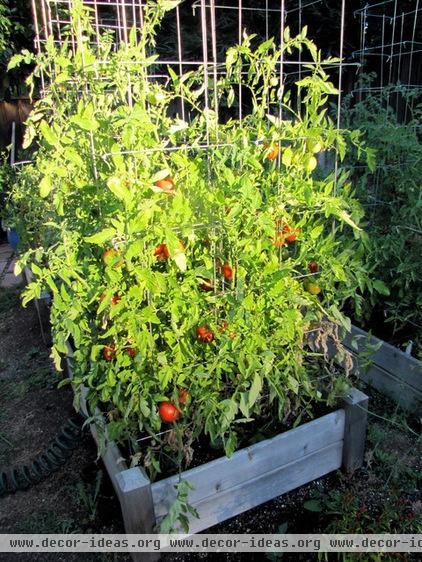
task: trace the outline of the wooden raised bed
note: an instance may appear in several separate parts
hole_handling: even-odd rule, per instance
[[[342,343],[347,351],[351,354],[353,362],[352,372],[371,386],[397,403],[404,409],[417,415],[422,416],[422,366],[421,362],[397,348],[371,335],[359,328],[352,326],[351,332],[347,334]],[[333,343],[328,342],[328,355],[342,365],[342,360],[338,355],[338,350]],[[366,350],[368,345],[377,350],[370,353]]]
[[[382,393],[389,397],[406,410],[422,417],[422,366],[420,361],[385,342],[352,325],[352,330],[343,341],[345,348],[352,353],[354,360],[354,371],[363,380]],[[380,347],[377,351],[370,355],[370,365],[366,368],[367,359],[363,360],[358,354],[364,352],[366,341],[372,346]]]
[[[294,489],[341,467],[351,472],[362,465],[363,458],[367,416],[368,397],[357,389],[351,389],[342,407],[333,412],[271,438],[235,452],[231,458],[222,457],[182,473],[182,477],[196,486],[189,496],[189,503],[197,509],[201,519],[190,518],[190,533],[196,533]],[[116,443],[108,442],[102,457],[119,500],[127,533],[153,533],[155,526],[166,515],[175,497],[175,485],[179,479],[177,475],[152,483],[142,468],[128,468]],[[86,388],[81,389],[81,408],[87,415]],[[98,445],[97,429],[92,424],[91,431]],[[71,357],[67,357],[69,375],[72,376]]]

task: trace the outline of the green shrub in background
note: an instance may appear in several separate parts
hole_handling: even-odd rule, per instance
[[[422,106],[420,102],[420,92],[408,92],[403,86],[385,88],[381,93],[366,95],[359,103],[350,95],[346,99],[343,115],[345,127],[353,126],[364,132],[367,143],[376,153],[376,169],[372,172],[356,158],[351,160],[352,150],[348,155],[348,163],[352,166],[354,184],[359,198],[363,204],[366,211],[367,230],[370,240],[365,260],[368,268],[378,280],[378,291],[370,293],[363,311],[364,316],[369,317],[374,306],[383,311],[394,332],[401,330],[411,323],[421,336],[418,327],[422,326],[422,150],[421,127]],[[395,107],[399,95],[400,106],[407,105],[407,121],[399,121]]]

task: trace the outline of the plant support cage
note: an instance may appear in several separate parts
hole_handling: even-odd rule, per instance
[[[321,15],[327,9],[326,2],[322,0],[261,0],[257,2],[252,0],[185,0],[167,15],[162,22],[163,33],[158,37],[156,49],[159,55],[155,67],[155,72],[149,75],[150,80],[167,80],[169,67],[180,76],[186,71],[197,69],[204,73],[204,82],[212,88],[225,71],[225,56],[227,47],[241,43],[245,32],[256,35],[261,41],[272,37],[282,47],[286,27],[290,28],[291,36],[307,26],[309,34],[323,50],[323,55],[341,59],[324,65],[333,82],[339,88],[339,103],[341,98],[343,85],[343,75],[346,69],[354,75],[360,62],[344,60],[344,33],[347,14],[345,0],[336,3],[336,9],[330,11],[329,19],[330,25],[330,38],[325,50],[320,40],[322,28]],[[84,0],[83,4],[91,10],[94,30],[98,39],[105,32],[111,32],[115,45],[128,42],[131,29],[142,29],[145,1]],[[70,14],[71,0],[32,0],[35,34],[35,47],[38,52],[42,52],[48,39],[53,40],[56,45],[62,45],[66,36],[71,50],[75,52],[76,36],[70,32],[73,22]],[[287,86],[308,73],[307,65],[312,64],[300,51],[289,56],[283,53],[279,61],[280,83]],[[248,110],[248,102],[240,86],[235,99],[239,120]],[[182,119],[187,115],[183,102],[178,110]],[[210,106],[210,98],[205,94],[204,109]],[[220,108],[212,107],[218,113]],[[340,110],[337,117],[340,122]]]
[[[143,167],[154,170],[183,153],[182,164],[175,164],[181,171],[179,176],[185,180],[190,158],[198,155],[201,160],[195,190],[187,183],[186,193],[192,202],[192,224],[184,225],[182,220],[160,231],[149,250],[140,236],[133,244],[139,243],[136,258],[144,261],[144,268],[164,266],[170,250],[176,266],[184,273],[186,268],[183,244],[179,237],[197,246],[203,245],[200,261],[196,254],[191,263],[202,265],[191,269],[196,277],[194,290],[200,294],[198,310],[204,308],[201,291],[209,291],[210,298],[217,297],[206,312],[214,323],[215,331],[221,332],[222,313],[235,310],[250,296],[245,306],[255,307],[252,290],[265,294],[260,268],[244,268],[233,247],[241,247],[239,232],[234,227],[246,208],[232,215],[226,197],[237,179],[234,174],[241,175],[247,152],[254,180],[259,183],[258,170],[268,171],[268,188],[262,198],[268,206],[268,219],[259,232],[263,244],[271,247],[271,268],[283,267],[283,260],[298,263],[297,267],[291,266],[289,281],[296,291],[309,295],[294,302],[300,317],[306,308],[321,312],[318,299],[321,288],[311,281],[325,279],[332,284],[331,264],[323,270],[310,265],[317,254],[316,240],[325,229],[335,234],[336,226],[361,230],[342,206],[341,197],[337,197],[348,178],[339,167],[346,148],[341,123],[341,104],[345,80],[356,73],[359,62],[345,60],[346,1],[334,2],[336,9],[326,14],[327,3],[320,0],[272,1],[241,1],[187,0],[179,3],[168,1],[166,5],[174,7],[166,13],[160,23],[155,45],[151,45],[146,72],[140,71],[136,76],[142,76],[142,85],[160,86],[154,91],[165,91],[166,85],[184,80],[187,72],[201,85],[194,105],[191,97],[178,96],[167,109],[182,125],[170,142],[166,139],[154,138],[154,145],[132,147],[126,135],[119,146],[106,126],[100,133],[83,125],[84,145],[93,162],[88,172],[93,182],[107,193],[106,186],[120,200],[124,199],[122,170],[137,181],[137,174],[142,173],[141,156],[145,159]],[[153,2],[105,1],[88,0],[82,4],[90,11],[93,34],[89,35],[93,53],[106,35],[110,49],[120,57],[117,66],[121,88],[118,108],[110,107],[111,113],[127,116],[134,107],[132,98],[136,99],[137,85],[132,79],[130,64],[140,68],[146,61],[129,59],[124,48],[140,35],[146,12]],[[33,0],[36,50],[42,55],[54,46],[66,46],[66,56],[78,58],[78,45],[87,40],[74,19],[76,13],[72,1]],[[271,83],[262,97],[256,128],[248,135],[249,118],[256,108],[253,90],[246,87],[255,75],[251,60],[238,57],[239,65],[229,66],[230,48],[240,49],[252,38],[261,44],[254,53],[254,63],[258,67],[256,89],[260,88],[264,73],[259,71],[266,61],[260,59],[259,53],[271,61]],[[108,92],[107,69],[110,59],[92,56],[90,78],[104,82],[105,99]],[[77,216],[75,231],[80,230],[80,236],[94,244],[104,245],[105,240],[96,241],[88,220],[80,222]],[[243,200],[251,201],[248,219],[261,212],[254,199],[258,191],[251,183],[250,196],[246,193]],[[191,373],[199,365],[194,354],[183,356],[183,373]],[[332,299],[326,306],[332,313],[332,318],[345,326],[347,322]],[[94,91],[98,83],[84,85],[84,72],[73,78],[89,100],[89,86]],[[53,184],[59,188],[60,182],[50,178],[48,169],[41,185],[48,188],[43,197],[50,196]],[[108,240],[116,251],[126,243],[123,236],[114,231]],[[306,99],[308,78],[317,99],[311,118],[306,104],[312,106],[311,98]],[[201,206],[212,189],[214,181],[220,198],[210,203],[208,209]],[[305,244],[288,246],[287,242],[295,242],[297,233],[306,229],[310,231]],[[320,198],[321,206],[311,204],[313,181],[317,177]],[[298,172],[284,191],[282,183],[289,173],[278,173],[295,166]],[[47,92],[52,71],[40,75],[40,93]],[[200,120],[193,138],[184,133],[186,123],[194,122]],[[287,346],[293,368],[302,364]],[[289,189],[298,191],[299,197],[282,200]],[[158,173],[165,172],[159,179],[154,176],[152,183],[170,178],[166,167]],[[300,354],[304,344],[302,336],[293,342]],[[307,383],[290,379],[295,391]],[[232,129],[227,138],[236,143],[227,144],[224,135],[231,123]],[[152,289],[147,287],[145,301],[150,305]],[[91,111],[102,110],[88,101],[85,106]],[[265,151],[271,150],[276,137],[277,149],[271,157]],[[50,120],[53,131],[58,127],[53,113]],[[236,74],[235,80],[224,82],[229,73]],[[305,333],[312,332],[312,324],[304,324]],[[268,133],[271,127],[278,127],[276,136]],[[340,280],[344,275],[339,265],[336,274]],[[225,261],[232,263],[228,272],[224,272]],[[324,208],[326,193],[333,196]],[[276,210],[267,202],[274,196]],[[135,183],[137,197],[143,187]],[[239,181],[236,185],[240,192],[245,186]],[[321,30],[327,24],[324,43]],[[148,328],[152,337],[154,328],[149,321]],[[75,123],[73,114],[69,114],[68,122]],[[164,253],[166,245],[159,241],[173,244]],[[147,97],[147,110],[153,112],[150,103]],[[357,221],[361,210],[353,208],[355,212]],[[257,401],[253,390],[250,402]],[[150,227],[144,237],[152,236]],[[102,220],[101,212],[93,220]],[[288,304],[284,303],[287,313],[291,312]],[[69,184],[73,186],[74,178],[73,172]],[[104,118],[109,125],[110,113]],[[156,191],[157,182],[149,187]],[[276,320],[283,323],[281,313]],[[254,220],[254,235],[258,230]],[[209,360],[204,351],[204,363]],[[244,137],[236,136],[239,129]],[[94,205],[99,201],[87,199]],[[213,340],[201,339],[204,344]],[[346,185],[346,199],[350,194]],[[73,154],[73,165],[78,157]],[[284,44],[295,45],[286,49]],[[103,352],[104,361],[110,362]],[[89,161],[85,156],[83,166]],[[243,297],[250,287],[248,297]],[[233,170],[232,161],[238,169]],[[224,95],[218,95],[225,88]],[[205,284],[211,280],[211,286]]]

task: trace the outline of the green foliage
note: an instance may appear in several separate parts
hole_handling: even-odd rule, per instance
[[[368,316],[375,303],[384,310],[388,321],[392,323],[395,330],[405,327],[409,321],[421,326],[422,322],[422,211],[422,145],[420,134],[421,104],[416,92],[410,93],[401,86],[387,88],[378,94],[368,95],[356,104],[351,96],[346,101],[344,119],[346,126],[352,125],[365,132],[366,143],[376,152],[376,169],[371,171],[361,166],[357,153],[349,152],[348,162],[353,168],[353,174],[358,196],[367,210],[367,230],[370,240],[365,258],[367,266],[377,279],[368,294],[368,307],[362,312]],[[400,106],[406,108],[407,121],[400,119],[394,106],[398,96],[400,100]]]
[[[16,228],[19,236],[19,251],[25,251],[30,248],[34,248],[50,247],[52,240],[52,236],[45,224],[49,217],[49,203],[43,200],[37,195],[40,175],[36,166],[31,164],[23,166],[17,174],[16,169],[9,167],[7,186],[5,187],[3,200],[4,204],[1,210],[4,226]]]
[[[96,475],[95,483],[93,487],[91,487],[81,481],[76,484],[76,490],[77,494],[75,502],[83,507],[87,515],[87,523],[93,523],[97,518],[98,500],[102,482],[103,474],[101,470],[99,470]]]
[[[34,79],[43,71],[52,80],[45,96],[36,104],[27,127],[26,147],[38,143],[35,165],[37,190],[21,187],[30,208],[40,213],[37,218],[29,212],[23,215],[28,233],[38,231],[41,239],[22,258],[19,266],[30,265],[36,279],[26,290],[25,304],[47,287],[52,291],[53,356],[59,368],[69,338],[74,345],[74,383],[87,385],[92,412],[96,406],[109,413],[107,431],[110,438],[135,438],[139,431],[147,432],[181,465],[190,463],[192,440],[204,431],[214,443],[221,441],[228,456],[235,451],[242,428],[271,406],[280,420],[294,414],[298,423],[308,404],[327,397],[328,381],[319,382],[307,360],[306,333],[310,324],[324,317],[348,326],[340,310],[345,299],[361,299],[360,293],[372,285],[362,264],[366,239],[360,225],[363,213],[344,170],[318,180],[313,173],[320,150],[344,155],[347,138],[362,152],[359,133],[337,129],[325,110],[330,95],[337,93],[324,70],[320,53],[303,31],[298,37],[286,37],[283,50],[307,49],[314,62],[300,84],[302,105],[293,109],[277,78],[281,51],[272,39],[256,45],[253,37],[245,35],[242,44],[227,50],[226,72],[213,87],[204,80],[203,68],[178,76],[170,69],[167,85],[147,79],[156,58],[150,51],[166,2],[159,7],[149,3],[141,36],[131,33],[129,43],[114,51],[110,35],[90,46],[92,31],[86,11],[77,5],[72,17],[77,44],[75,57],[68,57],[69,45],[46,44],[46,54],[39,57]],[[157,409],[161,401],[171,401],[182,411],[176,425],[176,446],[155,436],[164,426]],[[240,84],[251,93],[252,108],[240,123],[238,118],[219,119],[219,106],[233,102]],[[153,475],[161,469],[151,447],[147,461]],[[182,99],[186,108],[187,120],[171,116]],[[179,404],[179,389],[187,388],[192,398],[190,404]],[[202,342],[196,330],[203,325],[212,337]],[[319,271],[309,274],[309,261],[317,261]],[[268,157],[275,146],[281,152],[277,158]],[[170,177],[166,190],[159,184]],[[319,290],[309,291],[308,280]]]
[[[2,98],[6,91],[15,95],[23,93],[23,84],[24,78],[20,71],[15,71],[9,72],[6,70],[7,64],[13,54],[26,47],[31,47],[32,31],[31,8],[27,0],[0,0],[0,98]],[[29,62],[28,57],[29,53],[26,49],[26,54],[24,58]]]
[[[181,480],[175,485],[176,493],[177,491],[176,499],[172,504],[168,514],[162,519],[159,525],[159,532],[165,534],[183,531],[187,533],[189,530],[188,512],[194,517],[199,518],[197,511],[188,502],[188,497],[189,491],[194,489],[191,483],[186,480]]]

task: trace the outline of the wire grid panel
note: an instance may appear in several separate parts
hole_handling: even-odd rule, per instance
[[[133,156],[140,152],[174,151],[190,149],[203,150],[224,146],[209,134],[211,115],[219,121],[229,118],[237,119],[240,125],[252,108],[240,80],[230,111],[219,105],[220,101],[212,92],[217,90],[217,83],[226,73],[226,52],[228,47],[242,43],[245,34],[255,34],[258,42],[274,37],[275,44],[283,48],[286,27],[289,27],[291,36],[301,31],[306,25],[309,29],[308,35],[312,38],[312,30],[316,25],[316,9],[324,10],[324,0],[197,0],[185,0],[165,16],[160,25],[160,31],[157,43],[151,51],[159,55],[148,72],[148,80],[166,82],[169,77],[169,68],[180,77],[188,71],[197,70],[205,87],[200,102],[206,114],[206,136],[193,147],[181,146],[161,146],[153,149],[129,150],[99,154],[93,149],[92,158],[94,163],[98,158],[112,160],[116,155]],[[91,44],[100,44],[103,33],[111,34],[114,49],[128,42],[131,30],[142,28],[146,4],[145,0],[84,0],[83,4],[90,9],[94,34]],[[72,0],[32,0],[36,35],[35,44],[38,52],[42,53],[48,40],[59,46],[68,43],[70,56],[75,55],[77,41],[72,20]],[[343,62],[343,49],[346,12],[346,1],[338,2],[337,21],[332,25],[335,31],[329,54],[331,61],[322,64],[330,75],[333,83],[338,87],[337,118],[337,128],[340,128],[342,87],[344,68],[351,67],[354,73],[358,62]],[[314,64],[309,54],[296,50],[289,54],[280,49],[282,54],[278,63],[278,78],[283,90],[294,89],[295,82],[311,72]],[[183,120],[189,120],[189,109],[182,98],[174,111]],[[328,163],[328,172],[334,171],[337,183],[338,155]],[[284,119],[281,96],[278,115]],[[108,62],[99,60],[96,68]],[[128,96],[129,106],[131,97],[129,80]]]
[[[242,43],[244,33],[255,34],[261,41],[273,37],[277,45],[283,46],[284,29],[289,26],[292,35],[298,33],[304,26],[308,27],[311,38],[316,19],[325,5],[322,0],[204,0],[185,0],[165,16],[161,25],[160,37],[154,50],[159,56],[149,76],[151,80],[167,80],[169,67],[179,76],[190,70],[199,69],[203,72],[205,85],[213,85],[226,72],[224,65],[227,47]],[[115,48],[122,43],[128,43],[131,28],[142,29],[146,0],[84,0],[84,5],[90,9],[97,43],[106,31],[112,35]],[[76,46],[76,37],[71,31],[72,25],[71,12],[72,0],[32,0],[35,34],[35,46],[38,52],[42,52],[48,39],[53,40],[56,45],[63,45],[66,38],[74,55]],[[338,19],[333,25],[334,36],[331,40],[330,57],[340,57],[340,62],[327,63],[327,68],[335,85],[342,89],[342,74],[347,66],[356,67],[359,63],[355,62],[343,63],[344,24],[346,15],[345,0],[341,0],[332,20]],[[288,87],[310,70],[305,69],[310,58],[297,51],[290,56],[284,53],[279,63],[281,82]],[[239,86],[234,106],[238,109],[237,118],[242,119],[243,114],[248,108],[244,98],[242,88]],[[186,114],[183,102],[179,111],[183,120]],[[205,95],[204,110],[212,102]],[[318,32],[314,35],[318,46]],[[42,76],[42,90],[45,83]],[[218,112],[219,107],[212,107]],[[340,110],[337,116],[340,121]]]
[[[376,72],[378,81],[369,85],[363,82],[358,89],[361,97],[367,93],[382,93],[385,88],[393,84],[400,85],[402,90],[413,91],[422,90],[422,0],[386,0],[365,5],[354,13],[360,20],[360,48],[353,53],[353,57],[360,62],[360,72]]]

